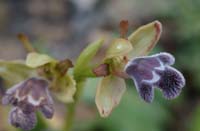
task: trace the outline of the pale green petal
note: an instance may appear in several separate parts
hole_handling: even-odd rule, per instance
[[[53,63],[57,61],[53,58],[52,58],[49,56],[45,54],[41,54],[34,52],[33,53],[29,53],[26,59],[26,65],[32,68],[36,68],[46,64],[49,63]]]
[[[162,32],[162,26],[160,22],[159,21],[155,21],[146,25],[142,26],[139,28],[128,37],[128,40],[132,43],[133,49],[129,55],[131,58],[140,56],[147,55],[154,47],[159,39]]]
[[[106,117],[109,116],[113,109],[114,108],[118,105],[126,89],[126,85],[124,80],[118,77],[112,76],[106,76],[108,77],[104,77],[100,82],[100,83],[97,88],[96,97],[95,101],[100,114],[102,117]]]

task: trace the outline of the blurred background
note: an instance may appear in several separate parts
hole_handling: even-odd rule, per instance
[[[94,102],[96,86],[98,79],[92,79],[88,80],[85,90],[80,103],[77,108],[77,112],[73,130],[76,131],[200,131],[200,12],[200,0],[176,0],[172,1],[166,0],[0,0],[0,59],[11,60],[20,59],[24,59],[27,53],[17,38],[17,34],[23,32],[29,37],[35,48],[44,53],[47,53],[52,56],[59,59],[69,58],[75,61],[83,48],[90,42],[99,38],[104,37],[109,40],[120,35],[118,25],[121,20],[125,19],[129,21],[129,33],[133,32],[137,27],[155,20],[159,20],[163,25],[163,33],[160,40],[152,53],[163,51],[172,53],[176,58],[175,66],[183,73],[186,79],[186,85],[181,94],[177,99],[169,101],[164,99],[159,91],[155,91],[155,99],[152,104],[148,104],[141,100],[135,89],[133,82],[127,80],[128,89],[119,106],[113,112],[110,117],[104,119],[99,116]],[[44,121],[43,118],[39,118],[39,123],[34,131],[57,131],[65,122],[63,117],[66,111],[65,107],[62,103],[56,102],[56,114],[53,120]],[[17,130],[9,125],[7,121],[9,107],[2,107],[0,104],[0,131],[12,131]],[[3,80],[0,79],[1,88],[0,95],[4,92],[3,85]]]

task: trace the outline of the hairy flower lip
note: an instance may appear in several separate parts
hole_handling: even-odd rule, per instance
[[[9,115],[9,123],[14,126],[18,128],[20,128],[24,130],[28,130],[26,131],[33,129],[37,123],[37,121],[35,113],[33,112],[29,114],[24,114],[22,110],[18,107],[14,107],[14,109],[13,107]]]
[[[124,68],[124,72],[126,72],[127,67],[132,65],[132,61],[143,58],[145,59],[148,58],[159,57],[159,55],[165,55],[165,54],[170,56],[172,60],[171,60],[170,64],[171,63],[170,65],[174,64],[175,60],[175,58],[170,54],[166,52],[159,52],[161,53],[154,54],[150,56],[141,56],[135,57],[129,60],[127,64],[126,64]]]
[[[147,102],[150,103],[153,101],[154,93],[152,92],[155,87],[157,87],[161,89],[163,93],[163,96],[167,99],[173,99],[177,97],[180,93],[182,89],[185,85],[185,79],[181,72],[170,66],[174,64],[175,60],[175,59],[171,54],[164,52],[150,56],[146,56],[138,57],[133,59],[128,62],[124,69],[125,71],[133,80],[136,86],[136,88],[142,99],[143,99]]]
[[[47,81],[44,79],[32,77],[18,84],[7,90],[2,100],[2,104],[6,105],[8,104],[12,104],[12,109],[10,113],[10,122],[13,126],[21,128],[25,130],[30,130],[34,128],[36,124],[36,120],[35,111],[40,110],[47,119],[51,119],[53,116],[54,112],[53,101],[50,95],[48,88],[49,85]]]
[[[163,81],[157,81],[159,82],[155,84],[158,85],[161,90],[162,90],[164,98],[169,99],[167,100],[173,99],[180,95],[182,88],[185,86],[186,82],[184,77],[182,73],[176,69],[172,67],[168,66],[166,70],[169,70],[163,73],[165,73],[166,75],[166,72],[168,77],[171,75],[172,78],[174,74],[176,78],[175,82],[171,83],[168,87],[167,89],[164,85],[166,85],[162,83],[164,83],[168,81],[169,81],[167,77],[166,79],[166,76]],[[160,75],[162,76],[163,74],[161,73]],[[173,88],[172,86],[173,84]],[[174,73],[175,72],[177,73]]]

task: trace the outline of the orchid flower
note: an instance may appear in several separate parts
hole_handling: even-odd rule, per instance
[[[37,109],[42,112],[46,118],[51,119],[54,113],[53,101],[52,96],[53,96],[62,102],[69,103],[73,102],[73,96],[76,90],[75,86],[75,82],[72,76],[67,73],[68,68],[72,67],[71,63],[68,59],[61,61],[59,61],[47,55],[34,52],[28,54],[25,62],[21,60],[19,61],[0,61],[0,76],[5,80],[5,85],[8,89],[3,96],[2,100],[2,104],[5,105],[11,104],[13,106],[10,112],[9,119],[10,124],[14,126],[25,130],[29,130],[33,129],[36,125],[37,121],[36,114]]]
[[[170,66],[175,63],[175,58],[171,54],[167,53],[159,53],[151,56],[147,56],[149,52],[153,49],[159,39],[162,32],[162,25],[158,20],[148,24],[140,27],[127,38],[124,38],[124,35],[122,34],[122,38],[117,38],[113,40],[108,49],[104,61],[108,66],[110,74],[102,78],[97,88],[96,97],[96,104],[101,116],[105,117],[109,116],[112,111],[119,103],[123,95],[126,90],[126,85],[124,79],[131,78],[134,82],[137,90],[141,98],[147,102],[152,102],[154,95],[154,88],[156,87],[162,90],[163,94],[166,99],[172,99],[177,97],[180,93],[185,84],[185,80],[182,74],[176,69]],[[122,21],[121,26],[126,30],[127,30],[127,21]],[[127,32],[122,30],[123,33]]]

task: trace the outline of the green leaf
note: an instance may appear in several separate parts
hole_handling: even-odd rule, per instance
[[[26,79],[31,76],[36,76],[36,72],[31,68],[27,67],[23,61],[6,61],[0,60],[0,77],[2,77],[5,83],[6,88],[7,87],[10,87],[24,80],[25,79]]]
[[[36,68],[44,65],[50,63],[54,63],[57,61],[55,59],[48,56],[48,55],[36,53],[37,52],[32,52],[34,53],[29,53],[26,59],[26,65],[32,68]]]
[[[133,49],[131,53],[128,55],[131,57],[136,57],[146,55],[153,49],[160,37],[162,30],[162,26],[160,22],[159,21],[155,21],[146,25],[142,26],[139,28],[128,37],[128,40],[132,43]]]
[[[128,40],[120,38],[116,38],[118,39],[114,39],[107,51],[106,55],[106,59],[109,58],[111,58],[121,56],[127,55],[133,48],[132,45]]]
[[[74,101],[73,97],[76,91],[76,83],[75,81],[71,76],[67,75],[66,76],[60,77],[56,77],[56,79],[57,80],[53,81],[53,85],[52,90],[53,88],[53,93],[57,99],[65,103],[70,103]]]
[[[109,116],[113,109],[114,108],[118,105],[120,101],[122,96],[124,93],[126,89],[125,81],[122,79],[118,77],[112,76],[106,76],[108,77],[104,77],[100,82],[100,83],[97,88],[96,97],[95,101],[100,114],[102,117],[106,117]]]
[[[100,48],[103,43],[103,40],[101,39],[99,40],[98,40],[88,45],[82,52],[78,58],[74,67],[74,76],[77,77],[93,76],[94,75],[92,71],[93,66],[91,64],[92,59],[93,59],[97,52]]]

